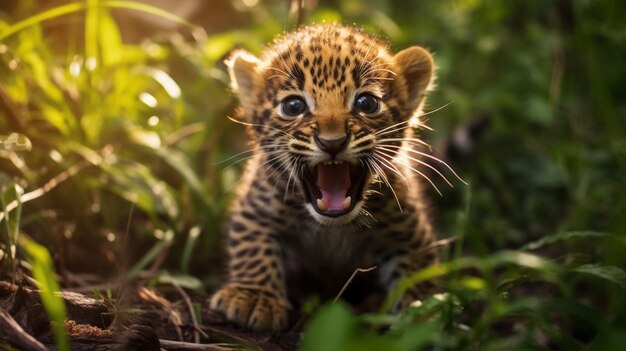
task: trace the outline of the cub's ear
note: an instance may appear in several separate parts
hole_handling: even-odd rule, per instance
[[[426,50],[417,46],[413,46],[397,53],[394,57],[394,65],[397,73],[403,77],[406,85],[407,97],[411,110],[417,109],[421,104],[427,91],[431,88],[432,83],[434,79],[434,63],[431,54]]]
[[[225,62],[230,76],[231,83],[231,87],[239,98],[241,105],[244,108],[246,116],[255,107],[255,92],[261,85],[260,73],[258,71],[260,64],[260,60],[252,54],[244,50],[235,50]]]

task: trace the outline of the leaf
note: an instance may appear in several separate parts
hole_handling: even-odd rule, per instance
[[[340,303],[333,303],[322,308],[311,322],[308,327],[301,345],[301,350],[308,351],[316,351],[320,350],[329,351],[343,351],[356,327],[356,318],[352,315],[344,304]]]
[[[184,273],[188,273],[190,264],[192,258],[192,254],[193,250],[196,246],[198,238],[200,237],[201,231],[201,227],[197,225],[193,227],[189,230],[188,237],[185,243],[181,259],[181,271]]]
[[[399,350],[407,351],[418,350],[432,341],[433,337],[440,328],[442,323],[439,321],[429,321],[412,327],[411,329],[401,335],[397,341],[396,344]]]
[[[163,251],[168,249],[171,245],[173,241],[174,237],[173,231],[169,230],[162,234],[162,239],[155,243],[151,249],[129,270],[127,274],[129,278],[134,278],[145,268],[159,256]]]
[[[554,272],[560,271],[558,266],[536,255],[521,252],[504,250],[483,258],[477,257],[464,257],[447,262],[429,266],[414,273],[402,280],[388,295],[381,308],[380,312],[388,311],[404,292],[411,287],[432,279],[444,276],[450,273],[459,271],[470,268],[477,268],[481,270],[490,270],[502,266],[508,266],[510,265],[535,270],[543,274],[543,279],[551,279]]]
[[[157,155],[159,156],[168,164],[183,177],[186,183],[194,194],[196,198],[200,200],[202,205],[207,209],[212,211],[213,205],[207,200],[210,198],[205,191],[199,177],[193,168],[189,159],[184,153],[174,149],[165,147],[162,147],[155,150]]]
[[[123,53],[123,47],[121,35],[117,24],[107,9],[101,9],[99,13],[100,16],[99,21],[99,28],[98,37],[102,58],[102,62],[103,66],[112,66],[121,61]]]
[[[589,231],[570,231],[568,232],[558,233],[551,235],[546,236],[536,241],[531,242],[524,245],[520,250],[525,251],[534,250],[547,245],[553,244],[557,242],[563,241],[567,241],[582,238],[602,238],[608,236],[609,234],[603,232]]]
[[[158,283],[162,284],[166,284],[175,285],[185,288],[195,290],[200,290],[202,287],[202,282],[195,277],[189,275],[183,274],[179,274],[173,275],[165,272],[158,275],[157,278]]]
[[[35,25],[41,22],[75,12],[79,11],[85,8],[87,4],[80,2],[75,2],[56,7],[25,19],[14,24],[0,31],[0,41],[2,41],[6,38],[24,29]]]
[[[102,163],[100,166],[110,177],[113,182],[106,185],[109,189],[122,197],[135,204],[148,214],[152,215],[164,213],[171,219],[177,218],[180,211],[172,190],[164,181],[156,177],[150,169],[143,165],[137,162],[126,160],[125,163]]]
[[[618,267],[608,265],[594,264],[586,264],[575,268],[570,271],[587,274],[609,281],[618,285],[621,289],[626,289],[626,272]]]
[[[19,240],[21,245],[29,255],[29,260],[32,266],[33,277],[37,281],[42,303],[51,323],[51,327],[59,350],[69,350],[69,345],[67,333],[64,322],[67,314],[65,305],[63,299],[56,293],[60,291],[60,287],[56,279],[56,276],[52,260],[48,251],[45,247],[21,235]]]

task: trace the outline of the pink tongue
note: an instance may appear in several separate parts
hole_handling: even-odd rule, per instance
[[[342,162],[344,163],[330,165],[318,164],[317,169],[317,185],[322,193],[322,201],[328,211],[339,212],[343,211],[343,203],[351,183],[349,174],[350,166],[347,162]]]

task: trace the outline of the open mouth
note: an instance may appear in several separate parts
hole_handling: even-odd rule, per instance
[[[308,167],[304,173],[303,181],[305,185],[305,192],[309,201],[317,212],[322,215],[330,217],[338,217],[349,213],[362,196],[363,189],[367,173],[363,166],[341,161],[326,161],[318,164],[312,167]]]

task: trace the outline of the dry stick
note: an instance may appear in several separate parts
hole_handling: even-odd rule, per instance
[[[295,26],[296,28],[303,24],[304,10],[304,1],[306,0],[295,0],[293,1],[297,1],[296,20]]]
[[[17,347],[19,349],[30,351],[44,351],[48,350],[47,348],[32,336],[24,331],[20,325],[15,321],[11,315],[2,309],[0,309],[0,340],[6,342],[10,345]]]
[[[116,250],[120,259],[116,261],[117,278],[112,283],[114,287],[113,294],[115,298],[114,311],[115,318],[113,324],[124,323],[117,317],[121,316],[117,313],[127,304],[126,299],[130,284],[127,273],[128,271],[128,259],[130,255],[127,255],[129,245],[130,227],[132,222],[132,218],[134,214],[134,203],[131,204],[124,234],[121,240],[119,240],[116,246]]]
[[[369,272],[377,268],[377,266],[371,266],[373,267],[365,268],[358,268],[354,271],[336,296],[333,301],[333,303],[337,302],[340,297],[341,299],[341,297],[347,288],[352,282],[355,277],[358,273],[362,273]],[[304,317],[300,317],[296,322],[291,329],[292,330],[296,331],[297,330],[301,327],[304,322]]]
[[[444,246],[449,244],[457,240],[457,238],[455,237],[451,237],[449,238],[443,239],[433,242],[427,246],[421,249],[414,253],[416,255],[424,253],[429,251],[440,246]]]
[[[160,344],[163,348],[167,349],[186,350],[192,350],[215,351],[226,351],[239,350],[238,348],[224,347],[224,346],[208,344],[201,344],[185,342],[169,340],[159,339]]]
[[[301,26],[303,22],[304,14],[304,1],[306,0],[288,0],[288,9],[290,15],[294,15],[295,13],[295,20],[294,18],[293,28],[297,28]]]
[[[158,295],[152,290],[145,287],[139,287],[139,294],[142,295],[144,300],[153,302],[159,305],[164,309],[175,328],[177,335],[182,342],[184,339],[181,327],[182,323],[182,318],[176,309],[173,307],[171,302],[165,298]]]
[[[208,337],[208,335],[201,330],[198,323],[193,305],[191,300],[188,295],[178,284],[174,283],[173,285],[177,290],[184,300],[189,311],[192,321],[194,329],[194,343],[200,343],[200,337],[199,333],[202,332],[203,336]]]
[[[24,194],[18,199],[14,200],[5,207],[5,212],[10,212],[17,208],[20,202],[23,203],[33,200],[42,196],[63,182],[77,174],[80,171],[93,164],[87,161],[82,161],[51,179],[41,187],[30,192]],[[0,212],[0,221],[4,220],[4,212]]]
[[[340,297],[341,299],[341,297],[347,288],[352,282],[355,277],[358,273],[362,273],[369,272],[377,268],[377,266],[371,266],[373,267],[362,269],[364,268],[357,268],[352,274],[333,301],[333,302],[337,302]]]
[[[239,336],[209,325],[204,324],[202,327],[204,329],[208,332],[209,335],[218,340],[222,340],[229,341],[236,344],[241,344],[250,349],[256,351],[264,351],[254,340],[250,340]]]

